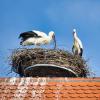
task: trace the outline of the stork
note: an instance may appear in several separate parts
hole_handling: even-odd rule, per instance
[[[76,31],[76,29],[73,29],[73,33],[74,41],[72,49],[72,51],[74,55],[78,55],[82,57],[83,51],[83,46],[81,41],[78,37]]]
[[[48,44],[52,42],[50,41],[54,41],[54,49],[56,49],[56,44],[55,33],[52,31],[50,31],[48,35],[43,32],[35,30],[30,31],[24,32],[19,35],[19,39],[20,37],[21,39],[20,45],[25,46],[29,45],[33,45],[38,46]]]

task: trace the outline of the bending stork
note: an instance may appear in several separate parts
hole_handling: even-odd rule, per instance
[[[19,37],[20,38],[21,38],[20,46],[21,45],[25,46],[29,45],[33,45],[38,46],[51,43],[51,41],[54,41],[55,45],[54,44],[54,49],[56,49],[56,42],[55,35],[53,31],[50,31],[48,36],[43,32],[38,31],[34,30],[33,31],[29,31],[21,33]]]
[[[74,55],[77,55],[82,56],[83,52],[83,46],[81,41],[78,37],[76,31],[76,29],[73,29],[74,42],[73,44],[72,51]]]

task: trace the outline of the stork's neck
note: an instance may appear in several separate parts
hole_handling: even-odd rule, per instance
[[[51,42],[53,39],[53,34],[49,32],[49,33],[48,37]]]
[[[52,39],[52,35],[48,35],[48,40],[51,41],[52,41],[53,37]]]
[[[74,34],[74,39],[77,39],[78,37],[76,31]]]

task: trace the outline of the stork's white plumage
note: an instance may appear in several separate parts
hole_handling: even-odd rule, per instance
[[[21,38],[21,40],[20,44],[24,46],[30,45],[34,45],[38,46],[47,44],[52,43],[50,42],[54,40],[55,45],[54,48],[55,50],[56,46],[55,33],[52,31],[50,31],[48,35],[43,32],[35,30],[30,31],[24,32],[20,34],[19,38]]]
[[[73,29],[73,33],[74,41],[72,49],[73,54],[77,55],[82,56],[83,52],[83,46],[81,41],[78,37],[76,31],[76,29]]]

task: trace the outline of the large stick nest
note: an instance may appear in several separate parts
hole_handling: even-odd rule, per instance
[[[39,48],[29,49],[24,48],[22,49],[17,49],[13,50],[11,57],[11,65],[13,70],[17,73],[21,75],[22,73],[24,76],[24,72],[25,68],[26,68],[33,65],[38,64],[52,64],[63,67],[68,68],[69,68],[75,72],[79,77],[87,77],[87,76],[89,73],[86,62],[84,59],[78,56],[76,56],[69,52],[64,50],[56,49],[58,50],[48,49],[43,49]]]

